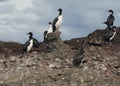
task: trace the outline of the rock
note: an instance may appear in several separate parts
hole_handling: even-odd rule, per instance
[[[56,68],[54,64],[49,64],[49,68],[51,69],[52,68]]]
[[[15,56],[11,56],[10,59],[11,62],[15,62],[17,58]]]
[[[64,43],[60,37],[61,34],[62,33],[58,31],[58,32],[49,33],[47,38],[46,51],[48,51],[49,52],[59,50],[57,51],[62,50],[68,49],[68,46],[65,44]]]
[[[102,31],[98,31],[92,34],[91,33],[90,38],[85,37],[86,39],[76,38],[77,39],[68,40],[66,44],[61,40],[60,36],[61,32],[56,32],[49,34],[49,39],[47,44],[48,48],[47,49],[50,48],[50,52],[41,51],[41,50],[45,50],[45,45],[43,49],[40,48],[36,53],[32,51],[28,53],[25,53],[22,59],[16,59],[19,54],[17,55],[15,50],[7,57],[5,57],[2,53],[2,56],[0,55],[0,85],[3,86],[57,86],[55,85],[62,86],[120,86],[120,67],[119,69],[120,63],[120,46],[116,45],[112,46],[105,45],[101,46],[96,46],[92,45],[92,46],[87,45],[84,49],[85,49],[84,58],[81,65],[79,68],[74,68],[72,62],[73,56],[80,51],[80,45],[82,41],[87,39],[88,42],[90,42],[98,45],[99,44],[101,43],[101,38],[98,37],[98,35],[103,35]],[[7,62],[7,66],[5,69],[4,64],[5,60]],[[13,49],[7,47],[6,49],[12,50]],[[120,36],[120,32],[118,32],[119,37]],[[10,57],[12,55],[16,57]],[[1,50],[0,54],[1,53],[3,51]],[[83,62],[84,60],[87,62]],[[14,51],[15,54],[13,54]],[[12,66],[9,65],[12,64]],[[120,38],[118,41],[119,42]]]
[[[29,58],[28,60],[27,58],[25,62],[27,67],[34,66],[36,64],[33,59]]]
[[[103,71],[107,70],[106,66],[103,64],[101,64],[100,69],[105,70]]]

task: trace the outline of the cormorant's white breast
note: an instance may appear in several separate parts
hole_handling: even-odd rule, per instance
[[[52,23],[51,22],[47,23],[49,24],[48,27],[48,34],[53,32]]]
[[[52,23],[50,21],[48,24],[48,30],[46,31],[44,31],[44,42],[47,38],[47,36],[48,34],[53,32]]]
[[[113,34],[110,38],[110,41],[115,37],[116,33],[116,26],[114,26],[112,32],[113,30]]]
[[[29,45],[27,47],[27,52],[28,52],[32,49],[33,45],[33,39],[32,39],[30,40],[29,41]]]

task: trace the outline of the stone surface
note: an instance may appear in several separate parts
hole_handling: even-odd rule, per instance
[[[85,50],[83,63],[78,67],[80,68],[75,68],[72,66],[72,62],[74,55],[75,55],[79,52],[81,43],[83,40],[87,40],[88,42],[93,39],[94,39],[93,43],[98,43],[99,42],[95,42],[97,38],[96,39],[98,32],[100,33],[99,34],[102,34],[100,30],[100,32],[99,31],[90,35],[92,35],[90,40],[87,39],[89,38],[81,38],[73,39],[69,41],[63,42],[60,37],[60,32],[54,33],[49,34],[49,39],[48,46],[51,46],[52,50],[50,52],[46,51],[47,48],[45,43],[42,44],[38,50],[39,51],[32,51],[28,53],[24,54],[22,59],[18,58],[20,54],[14,49],[10,48],[10,46],[4,48],[9,49],[4,51],[2,47],[0,49],[1,50],[0,55],[0,86],[57,86],[107,86],[120,86],[120,50],[119,41],[114,41],[116,42],[111,45],[113,46],[105,45],[99,46],[93,45],[89,46],[89,44],[84,47],[84,51]],[[9,56],[7,52],[8,51],[12,49],[12,51]],[[12,60],[10,60],[12,55],[16,57],[12,57]],[[12,47],[16,45],[16,44],[12,45]],[[119,31],[118,34],[120,36]],[[7,44],[2,44],[5,45]]]

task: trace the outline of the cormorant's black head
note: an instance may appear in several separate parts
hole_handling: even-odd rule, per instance
[[[52,24],[50,21],[48,24]]]
[[[57,10],[59,11],[59,15],[62,15],[62,9],[60,8]]]
[[[113,14],[113,10],[109,10],[106,12],[109,12]]]
[[[63,10],[60,8],[57,10],[61,12]]]
[[[27,33],[27,34],[32,36],[33,34],[34,33],[31,32]]]

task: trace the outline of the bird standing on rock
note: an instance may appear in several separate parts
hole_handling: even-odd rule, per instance
[[[109,27],[113,26],[115,18],[113,15],[114,11],[113,13],[113,10],[108,10],[107,12],[111,13],[108,17],[106,22],[107,22]]]
[[[84,50],[85,42],[82,42],[80,52],[76,55],[73,57],[73,66],[75,67],[79,67],[79,66],[81,63],[84,57]]]
[[[104,38],[105,42],[109,42],[108,43],[112,41],[114,38],[116,34],[116,26],[114,26],[109,30],[108,30]]]
[[[48,24],[48,30],[46,31],[44,31],[44,42],[46,42],[48,34],[53,32],[52,23],[50,21]]]
[[[60,8],[57,10],[59,11],[59,15],[53,20],[53,26],[52,24],[53,28],[53,32],[58,31],[61,25],[63,19],[62,14],[62,9]]]
[[[33,34],[34,33],[30,32],[26,34],[30,35],[29,36],[29,40],[26,42],[25,43],[23,46],[23,49],[22,54],[24,54],[24,52],[29,52],[34,46],[34,48],[38,48],[39,46],[39,41],[37,39],[33,38]]]

